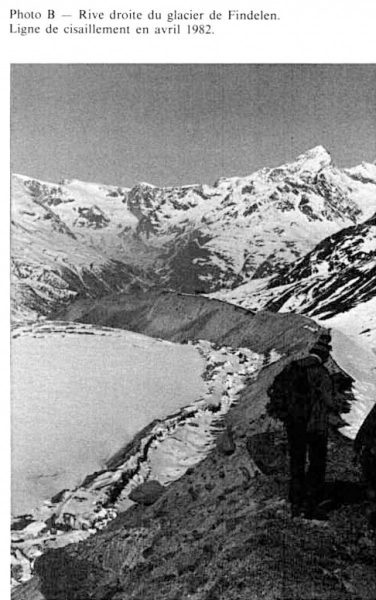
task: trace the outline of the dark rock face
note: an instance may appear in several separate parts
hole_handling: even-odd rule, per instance
[[[154,504],[160,497],[163,493],[165,489],[158,481],[154,480],[150,480],[143,483],[136,488],[130,493],[129,498],[136,503],[144,506],[148,506]]]
[[[297,297],[305,298],[303,303],[298,307],[299,311],[312,316],[323,316],[327,318],[348,310],[360,303],[369,300],[374,297],[376,282],[376,247],[375,243],[376,235],[376,214],[364,223],[344,229],[323,240],[310,252],[294,266],[281,275],[274,277],[268,285],[268,289],[275,289],[275,297],[265,305],[270,310],[279,310],[287,303]],[[289,286],[282,291],[278,291],[278,286]]]
[[[364,478],[372,493],[373,490],[374,499],[376,500],[376,404],[372,409],[363,423],[357,435],[354,446],[360,460],[363,472]]]
[[[110,220],[105,214],[99,207],[95,205],[89,208],[83,207],[78,207],[78,212],[81,220],[89,227],[98,228],[102,228],[107,226]]]

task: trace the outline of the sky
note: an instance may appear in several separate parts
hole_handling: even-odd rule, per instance
[[[11,67],[11,168],[14,172],[53,182],[68,178],[130,187],[141,180],[161,186],[197,183],[213,183],[221,176],[246,175],[263,166],[276,166],[319,144],[325,146],[338,166],[352,166],[363,161],[372,162],[376,160],[376,65],[222,64],[153,64],[149,65],[109,64],[20,64]]]

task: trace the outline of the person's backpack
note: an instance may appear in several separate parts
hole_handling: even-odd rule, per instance
[[[277,376],[268,391],[270,401],[267,406],[268,413],[273,417],[286,422],[290,421],[294,422],[301,421],[305,423],[311,431],[325,431],[327,427],[328,412],[332,409],[332,383],[329,374],[317,356],[311,355],[292,362]]]
[[[301,361],[294,361],[287,366],[275,379],[272,385],[268,390],[270,400],[267,406],[268,413],[273,417],[285,422],[291,418],[304,420],[308,419],[311,407],[310,400],[309,385],[307,367],[301,364]]]

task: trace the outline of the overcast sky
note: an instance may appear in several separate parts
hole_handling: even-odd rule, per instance
[[[318,144],[324,145],[331,153],[335,162],[341,166],[351,166],[363,161],[373,162],[376,158],[376,65],[110,65],[39,65],[13,65],[11,79],[11,135],[12,171],[55,182],[63,177],[129,186],[139,181],[163,185],[190,183],[213,183],[218,177],[248,174],[260,167],[277,165]]]

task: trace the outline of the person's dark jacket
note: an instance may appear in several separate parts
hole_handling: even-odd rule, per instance
[[[331,378],[327,370],[318,356],[312,354],[304,358],[290,363],[276,378],[268,391],[270,401],[267,406],[268,413],[286,424],[301,422],[307,432],[326,433],[328,429],[329,413],[333,406],[333,386]]]

